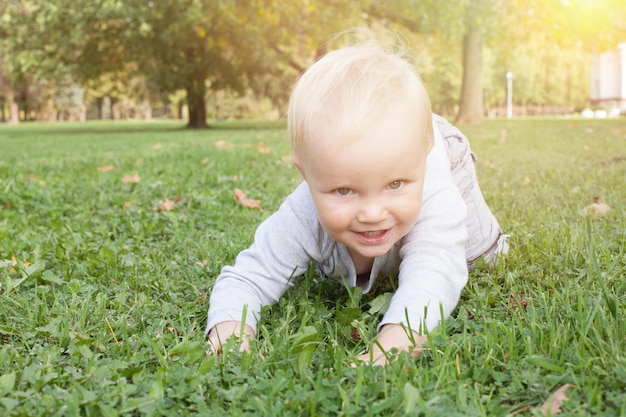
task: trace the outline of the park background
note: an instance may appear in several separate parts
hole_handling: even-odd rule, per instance
[[[513,73],[515,114],[573,114],[591,106],[593,110],[624,106],[623,80],[608,81],[606,69],[592,84],[592,62],[608,51],[615,51],[626,38],[626,21],[623,0],[481,0],[477,1],[397,0],[387,2],[340,0],[274,1],[153,0],[148,2],[127,2],[108,0],[7,1],[0,4],[0,119],[15,122],[22,120],[56,121],[54,120],[184,118],[191,127],[206,127],[207,119],[282,118],[290,88],[299,74],[328,49],[352,40],[349,35],[333,43],[332,37],[352,27],[367,27],[378,33],[384,31],[409,50],[432,98],[434,111],[461,122],[478,123],[486,115],[492,117],[506,115],[506,73]],[[616,85],[616,91],[607,97],[618,102],[598,102],[604,96],[590,90],[605,80]],[[612,64],[624,79],[624,58]]]
[[[626,192],[626,117],[600,117],[623,105],[623,95],[601,103],[594,100],[594,62],[613,62],[608,75],[622,74],[619,43],[625,41],[623,1],[495,1],[228,1],[6,1],[0,3],[1,120],[0,129],[0,416],[259,416],[503,416],[586,415],[626,416]],[[328,44],[335,35],[353,27],[367,27],[384,39],[409,45],[438,111],[459,122],[478,156],[477,169],[483,194],[510,238],[511,252],[496,269],[480,263],[470,276],[456,311],[429,335],[426,348],[418,359],[402,355],[388,367],[349,366],[370,343],[396,283],[391,278],[365,296],[309,271],[276,305],[264,308],[251,355],[228,350],[221,356],[208,355],[203,333],[210,291],[220,269],[251,243],[256,228],[302,180],[291,162],[283,109],[297,75],[327,49],[351,40],[350,34]],[[515,117],[504,117],[508,71],[514,73]],[[595,195],[609,205],[607,214],[588,214]]]

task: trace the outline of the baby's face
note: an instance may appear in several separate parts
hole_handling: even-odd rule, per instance
[[[421,205],[426,159],[433,142],[427,139],[427,128],[419,117],[414,114],[413,106],[408,106],[403,103],[391,107],[358,136],[349,139],[338,137],[331,126],[320,126],[313,130],[315,144],[305,144],[303,157],[298,158],[298,165],[311,190],[321,225],[331,237],[347,246],[353,259],[370,259],[384,254],[416,224]]]

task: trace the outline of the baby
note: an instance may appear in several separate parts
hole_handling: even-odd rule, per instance
[[[488,263],[495,263],[499,254],[507,251],[506,238],[484,200],[476,180],[473,154],[465,137],[442,118],[432,114],[430,100],[416,72],[406,60],[375,45],[366,44],[339,49],[324,56],[302,75],[291,95],[288,114],[288,128],[291,139],[293,160],[304,181],[288,196],[279,209],[258,227],[253,244],[238,255],[234,265],[222,269],[211,294],[207,328],[209,342],[216,353],[227,337],[244,335],[240,349],[249,350],[249,339],[256,336],[256,325],[262,306],[277,302],[291,284],[314,263],[324,276],[342,279],[350,286],[359,286],[368,293],[377,278],[398,275],[398,288],[378,328],[377,341],[358,360],[378,364],[387,363],[386,353],[393,348],[416,353],[425,340],[424,331],[434,329],[455,307],[468,278],[468,268],[482,256]]]

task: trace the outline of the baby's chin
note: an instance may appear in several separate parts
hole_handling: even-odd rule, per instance
[[[395,242],[386,242],[383,244],[373,246],[353,245],[347,245],[352,253],[356,253],[360,256],[366,258],[374,258],[386,255],[391,249],[394,246]]]

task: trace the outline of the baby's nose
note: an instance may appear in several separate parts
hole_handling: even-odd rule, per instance
[[[383,204],[379,201],[366,201],[361,207],[357,215],[357,220],[362,223],[368,223],[372,224],[381,222],[386,218],[387,214],[387,210]]]

